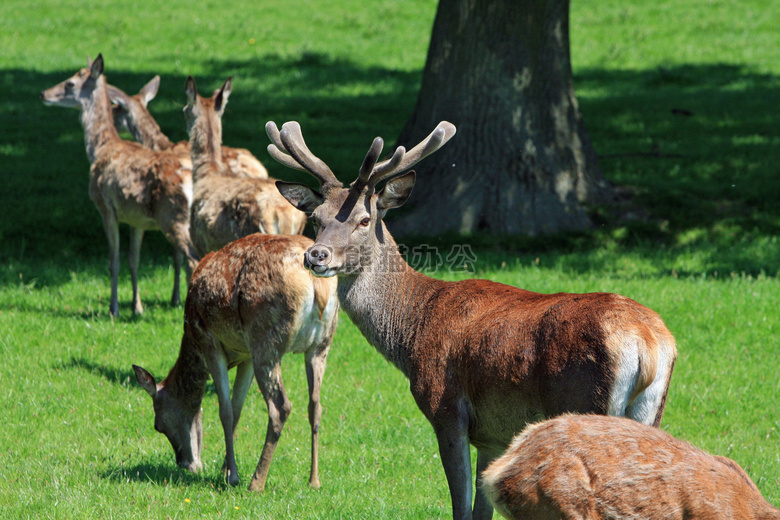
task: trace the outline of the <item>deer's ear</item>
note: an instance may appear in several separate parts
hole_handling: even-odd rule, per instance
[[[100,53],[90,65],[90,73],[92,78],[96,79],[103,73],[104,67],[102,53]]]
[[[230,76],[216,94],[215,99],[215,108],[217,112],[222,113],[227,103],[229,97],[232,90],[232,76]]]
[[[141,367],[134,365],[132,367],[135,373],[137,381],[142,388],[153,398],[154,398],[157,392],[157,385],[154,377],[148,371]]]
[[[408,199],[411,194],[416,178],[416,172],[410,171],[405,174],[388,180],[384,187],[377,195],[377,209],[383,213],[390,209],[396,208],[402,206]]]
[[[120,105],[124,108],[128,107],[127,106],[127,95],[122,91],[118,88],[112,85],[107,84],[106,89],[109,97],[112,103]]]
[[[323,203],[324,199],[322,194],[305,185],[297,183],[292,183],[281,181],[276,181],[277,188],[284,198],[288,200],[293,206],[309,215],[319,206]]]
[[[160,77],[161,76],[157,75],[145,85],[139,92],[139,97],[145,108],[149,102],[155,98],[158,92],[160,84]]]
[[[196,103],[197,93],[197,89],[194,78],[189,75],[185,83],[185,92],[187,99],[189,105],[193,105]]]

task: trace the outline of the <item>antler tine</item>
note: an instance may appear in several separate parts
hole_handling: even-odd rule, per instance
[[[370,177],[370,182],[373,186],[385,179],[395,175],[410,168],[424,158],[437,150],[447,142],[456,132],[455,126],[446,121],[442,121],[427,138],[406,153],[403,147],[398,148],[390,159],[376,165]]]
[[[384,146],[384,143],[381,137],[376,137],[368,151],[366,156],[360,169],[359,179],[362,183],[367,184],[375,166]]]
[[[299,170],[306,171],[302,166],[295,161],[288,153],[281,140],[280,133],[275,122],[271,121],[268,121],[265,126],[266,132],[272,144],[268,145],[267,150],[271,157],[282,164],[290,168]]]
[[[277,126],[274,121],[268,121],[265,126],[266,132],[269,138],[275,146],[281,150],[284,150],[284,146],[281,141],[280,134]]]
[[[266,131],[273,144],[269,145],[267,149],[270,155],[276,160],[288,167],[308,172],[318,179],[322,185],[342,185],[327,165],[313,154],[307,147],[303,138],[300,126],[297,122],[291,121],[283,124],[281,131],[277,129],[276,124],[272,122],[266,123]]]

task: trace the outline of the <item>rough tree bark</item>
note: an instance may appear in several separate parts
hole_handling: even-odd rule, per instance
[[[407,211],[390,226],[397,233],[437,234],[442,232],[536,234],[587,228],[591,224],[582,204],[602,203],[613,198],[612,187],[603,177],[581,117],[573,89],[570,57],[568,0],[440,0],[415,112],[398,138],[398,144],[418,143],[441,119],[455,123],[458,133],[448,145],[421,164],[416,187]]]

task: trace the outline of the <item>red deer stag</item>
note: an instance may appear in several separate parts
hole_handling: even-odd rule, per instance
[[[118,317],[119,311],[117,290],[119,267],[119,222],[131,225],[131,237],[128,261],[131,272],[133,291],[132,307],[135,315],[143,312],[138,286],[137,272],[142,238],[146,230],[160,230],[175,248],[174,285],[171,303],[177,306],[180,302],[180,274],[183,258],[187,260],[185,266],[188,279],[199,258],[190,239],[189,228],[189,208],[192,198],[192,171],[184,166],[175,154],[150,150],[120,137],[114,125],[110,100],[107,93],[102,54],[70,78],[41,93],[41,98],[46,105],[81,107],[81,119],[85,132],[86,148],[90,165],[90,197],[100,211],[106,236],[108,240],[111,278],[110,314]]]
[[[264,448],[250,485],[252,491],[263,491],[274,451],[291,408],[282,380],[281,357],[288,353],[304,353],[309,390],[309,419],[311,426],[311,461],[310,486],[319,487],[318,468],[318,443],[321,415],[320,390],[328,353],[338,319],[338,303],[335,279],[329,280],[314,277],[303,267],[300,258],[313,241],[301,236],[280,236],[255,234],[236,241],[203,259],[193,275],[185,305],[184,332],[178,359],[166,378],[159,384],[146,369],[133,365],[138,382],[153,399],[156,430],[165,434],[173,447],[178,465],[196,472],[201,468],[202,422],[201,404],[209,374],[213,378],[226,445],[224,470],[229,484],[237,486],[239,479],[234,452],[234,438],[242,407],[254,374],[268,407],[268,424]],[[237,367],[231,403],[228,370]]]
[[[483,474],[482,486],[487,496],[501,514],[510,519],[606,520],[610,519],[639,520],[718,520],[780,520],[780,511],[768,504],[744,470],[734,461],[725,457],[711,455],[660,430],[627,419],[594,415],[565,415],[530,426],[517,436],[505,454],[491,463]]]
[[[274,179],[257,179],[224,175],[221,148],[222,125],[221,119],[232,88],[232,80],[228,79],[210,98],[203,98],[198,94],[194,79],[190,75],[185,85],[188,103],[184,110],[190,141],[193,167],[194,193],[190,219],[192,238],[198,253],[202,255],[219,249],[232,241],[255,232],[292,235],[301,233],[306,223],[306,215],[290,205],[280,194],[275,185]]]
[[[107,85],[110,98],[114,102],[113,113],[116,126],[124,129],[131,133],[135,139],[143,145],[154,150],[175,152],[191,169],[191,154],[189,141],[171,142],[167,136],[163,133],[148,109],[148,104],[157,94],[161,82],[158,74],[144,86],[137,94],[130,96],[118,88],[112,85]],[[226,174],[231,173],[238,176],[257,178],[267,178],[268,174],[266,169],[252,153],[245,149],[222,146],[222,159],[227,168]]]
[[[485,280],[443,281],[432,279],[412,269],[404,260],[382,220],[387,211],[402,205],[411,193],[416,173],[404,171],[444,144],[455,132],[455,126],[444,121],[421,143],[407,152],[400,146],[387,161],[377,162],[383,147],[381,138],[375,138],[354,182],[345,188],[325,163],[308,151],[297,122],[286,122],[280,132],[271,121],[265,126],[272,143],[268,153],[285,165],[312,173],[321,183],[321,193],[300,184],[276,183],[289,202],[310,214],[317,231],[316,243],[304,255],[305,264],[316,276],[339,276],[338,291],[341,305],[369,342],[410,379],[410,389],[418,406],[433,426],[449,486],[454,518],[491,518],[493,508],[478,488],[473,507],[469,442],[477,448],[477,468],[480,473],[507,448],[512,438],[528,423],[569,412],[623,415],[647,424],[659,425],[676,356],[675,340],[655,312],[625,297],[613,294],[540,294]],[[375,191],[377,184],[385,179],[383,190]]]

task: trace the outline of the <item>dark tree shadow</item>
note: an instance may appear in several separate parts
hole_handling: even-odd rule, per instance
[[[672,247],[700,234],[702,238],[690,241],[723,272],[776,272],[780,259],[777,246],[760,255],[750,250],[740,257],[739,242],[761,235],[780,236],[780,177],[772,166],[776,151],[776,124],[773,107],[780,106],[779,78],[728,64],[672,66],[649,71],[575,70],[575,83],[584,117],[608,180],[625,187],[629,204],[618,216],[604,208],[592,208],[597,229],[625,228],[625,236],[617,238],[620,246],[658,251],[658,245]],[[421,74],[360,65],[312,52],[299,57],[268,56],[244,61],[210,61],[196,80],[205,93],[232,75],[235,87],[224,117],[224,143],[251,149],[278,179],[312,183],[310,176],[284,168],[266,156],[265,121],[300,120],[310,148],[345,181],[352,181],[372,138],[378,134],[391,144],[414,109]],[[0,219],[0,249],[5,253],[3,265],[15,264],[13,269],[0,270],[0,285],[19,283],[15,273],[32,269],[48,261],[64,266],[36,278],[41,286],[55,286],[67,282],[70,270],[107,262],[106,244],[98,214],[87,194],[88,167],[77,110],[42,106],[39,92],[71,75],[74,70],[46,73],[23,69],[3,70],[2,81],[15,87],[6,89],[0,137],[2,156],[0,204],[8,218]],[[595,234],[587,233],[552,237],[471,237],[466,241],[498,253],[486,259],[500,266],[502,256],[534,251],[594,251],[603,245]],[[173,141],[187,138],[182,113],[184,76],[163,75],[159,93],[149,107],[163,130]],[[141,264],[171,265],[171,247],[159,233],[149,232],[144,239]],[[107,79],[132,94],[159,71],[133,72],[113,69],[106,63]],[[735,253],[723,255],[707,238],[734,244]],[[122,226],[122,255],[127,248],[127,230]],[[571,266],[579,271],[598,266],[583,264]],[[452,238],[434,237],[447,243]]]

